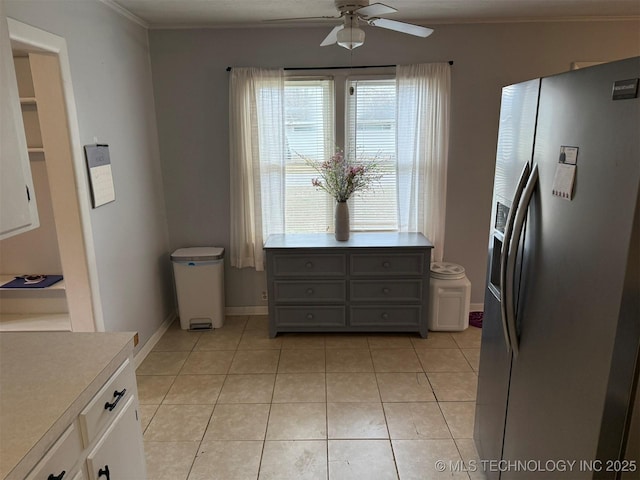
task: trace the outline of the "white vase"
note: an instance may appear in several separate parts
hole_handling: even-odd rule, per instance
[[[345,241],[349,240],[350,227],[349,216],[349,211],[347,202],[337,202],[336,204],[334,221],[335,233],[335,239],[339,241]]]

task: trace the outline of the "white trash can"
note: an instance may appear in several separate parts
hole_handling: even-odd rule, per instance
[[[461,265],[445,262],[433,262],[431,266],[429,304],[428,329],[434,331],[461,331],[468,328],[470,303],[471,284],[465,274],[465,270]]]
[[[220,247],[191,247],[178,249],[171,254],[171,258],[173,265],[181,328],[187,330],[198,330],[222,327],[224,322],[224,249]]]

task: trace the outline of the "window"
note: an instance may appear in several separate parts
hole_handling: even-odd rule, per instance
[[[393,78],[358,79],[345,77],[317,78],[293,78],[285,80],[284,106],[286,154],[284,199],[285,207],[285,233],[323,232],[332,230],[334,201],[324,192],[312,186],[311,179],[318,175],[305,161],[303,157],[320,162],[329,158],[336,148],[336,138],[341,136],[346,151],[360,158],[375,159],[384,177],[368,191],[350,198],[351,224],[352,231],[397,230],[396,158],[396,84]],[[335,118],[335,111],[345,112],[345,118]],[[335,92],[348,92],[341,95]]]
[[[334,81],[328,79],[292,79],[285,82],[284,94],[285,142],[286,146],[284,203],[285,207],[284,229],[286,233],[299,232],[318,232],[327,231],[332,220],[332,201],[325,193],[312,186],[311,180],[314,176],[314,169],[307,164],[304,157],[318,162],[329,157],[335,148],[334,131]]]
[[[301,232],[323,232],[332,231],[334,200],[310,184],[316,173],[303,159],[327,160],[338,144],[359,155],[376,156],[384,175],[375,190],[350,198],[352,230],[395,230],[405,232],[423,232],[434,244],[433,261],[441,261],[443,256],[449,116],[450,72],[448,63],[397,65],[393,79],[387,71],[376,77],[350,77],[346,70],[330,70],[331,76],[295,77],[286,75],[283,69],[237,68],[232,69],[229,93],[230,101],[230,264],[236,268],[253,267],[261,271],[264,267],[263,245],[268,235]]]
[[[351,199],[351,229],[356,230],[397,230],[396,151],[396,79],[365,79],[363,80],[349,80],[347,91],[347,150],[362,155],[366,158],[376,158],[383,176],[373,188]]]

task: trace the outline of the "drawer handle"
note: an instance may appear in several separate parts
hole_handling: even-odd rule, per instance
[[[58,476],[52,475],[54,474],[49,474],[49,477],[48,475],[47,480],[62,480],[64,476],[66,473],[67,472],[63,470]]]
[[[386,261],[385,260],[382,264],[383,268],[387,269],[391,267],[390,262]]]
[[[308,288],[306,291],[306,294],[309,295],[313,295],[314,291],[312,288]]]
[[[112,411],[115,409],[121,398],[123,398],[126,392],[126,388],[123,389],[123,390],[119,392],[115,390],[113,395],[115,399],[116,400],[112,403],[106,402],[104,408],[107,410]]]
[[[102,477],[104,475],[106,478],[106,480],[110,480],[110,474],[108,465],[105,465],[104,469],[99,469],[98,474],[98,478]]]
[[[307,261],[305,264],[305,266],[307,269],[311,269],[313,267],[313,263],[311,261]]]
[[[312,320],[314,317],[315,316],[311,313],[308,313],[306,316],[306,317],[308,320]]]
[[[382,289],[382,293],[386,295],[390,293],[390,289],[388,287],[385,287]]]
[[[388,320],[389,318],[389,314],[385,312],[381,314],[381,318],[384,320]]]

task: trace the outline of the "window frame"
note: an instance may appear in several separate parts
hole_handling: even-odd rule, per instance
[[[396,80],[396,67],[380,67],[368,68],[366,74],[353,69],[346,67],[334,69],[299,69],[285,70],[284,75],[285,89],[287,82],[293,81],[316,80],[333,80],[333,116],[334,128],[333,134],[335,145],[344,149],[348,148],[347,142],[349,125],[347,118],[349,98],[348,88],[351,81],[381,80]],[[366,229],[362,231],[398,231],[397,219],[395,229],[385,228],[376,228]],[[327,195],[327,208],[332,212],[333,199]],[[332,222],[329,222],[329,232],[333,227]],[[286,231],[286,219],[285,221],[285,233]],[[360,231],[355,229],[352,231]]]

